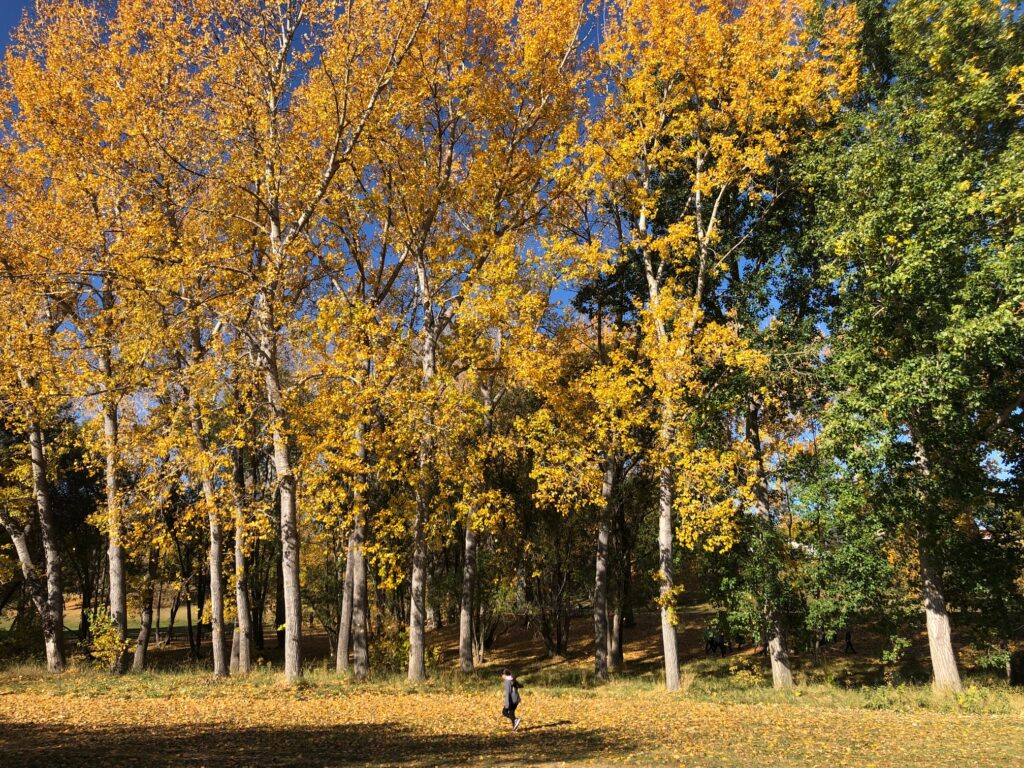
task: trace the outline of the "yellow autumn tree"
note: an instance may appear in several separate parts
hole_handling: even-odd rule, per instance
[[[676,590],[672,576],[672,543],[676,533],[685,544],[724,547],[732,542],[732,518],[750,501],[749,488],[735,481],[748,475],[749,451],[732,435],[728,402],[713,405],[711,388],[760,365],[729,318],[708,318],[704,301],[717,290],[727,258],[753,232],[760,203],[771,199],[772,191],[761,184],[774,165],[801,137],[813,134],[815,123],[833,115],[854,87],[856,18],[852,5],[825,8],[807,0],[725,0],[708,3],[666,3],[655,0],[627,0],[611,6],[600,43],[602,101],[588,137],[590,187],[607,214],[608,240],[617,244],[614,260],[637,259],[645,280],[645,350],[650,363],[658,401],[660,437],[654,459],[658,466],[662,630],[667,688],[678,689],[678,659],[670,606]],[[726,204],[748,208],[748,230],[723,237],[722,220]]]
[[[549,505],[561,514],[596,518],[595,570],[593,600],[595,677],[606,681],[618,638],[612,638],[608,614],[608,588],[612,511],[619,502],[626,473],[640,472],[647,447],[644,435],[654,415],[650,407],[647,373],[639,355],[637,328],[625,322],[604,324],[600,311],[592,324],[572,317],[551,341],[549,367],[536,369],[530,381],[543,403],[525,426],[526,440],[535,457],[532,472],[537,487],[535,495],[539,503]]]
[[[411,482],[416,504],[413,518],[408,677],[412,682],[425,679],[424,643],[429,526],[439,504],[438,451],[442,420],[451,414],[451,393],[462,352],[455,343],[463,306],[477,297],[479,286],[496,286],[504,272],[517,273],[523,233],[535,229],[544,216],[563,157],[576,145],[575,119],[583,95],[578,86],[580,34],[584,18],[581,4],[565,0],[483,3],[472,0],[448,0],[432,4],[424,30],[394,80],[393,118],[375,145],[374,180],[388,205],[377,228],[389,230],[397,256],[411,273],[415,300],[409,320],[421,373],[420,393],[409,403],[420,419],[413,429],[418,467]]]
[[[138,208],[131,205],[134,188],[129,168],[130,139],[125,135],[115,94],[121,82],[115,58],[105,44],[104,31],[110,20],[104,13],[83,3],[55,1],[38,5],[35,19],[21,27],[4,63],[10,98],[15,114],[9,135],[26,179],[43,191],[33,205],[22,208],[41,257],[50,259],[67,288],[67,306],[73,310],[64,321],[69,338],[76,339],[73,355],[75,392],[96,404],[97,421],[102,422],[100,454],[104,456],[106,488],[105,530],[108,537],[109,613],[122,644],[126,633],[126,556],[119,484],[119,428],[122,401],[135,389],[148,351],[141,336],[123,331],[140,323],[150,308],[138,289],[138,262],[127,234]],[[122,653],[114,661],[115,670],[124,671],[125,659]]]
[[[48,434],[53,429],[60,411],[70,405],[72,393],[67,385],[69,370],[62,352],[61,324],[70,311],[68,286],[57,273],[50,250],[35,235],[26,212],[37,209],[46,196],[42,183],[19,167],[21,147],[10,142],[1,147],[3,188],[0,198],[7,229],[0,255],[0,340],[5,355],[0,367],[0,399],[3,428],[24,436],[24,452],[19,467],[28,467],[30,493],[23,495],[20,483],[9,484],[0,503],[0,522],[11,537],[30,598],[40,616],[48,669],[53,672],[63,671],[66,663],[63,638],[64,602],[61,572],[62,558],[58,545],[52,503]],[[34,552],[32,532],[38,530],[42,552]]]
[[[233,300],[221,304],[221,317],[248,346],[247,358],[263,383],[280,502],[285,606],[286,677],[293,681],[301,677],[300,523],[292,446],[294,437],[285,362],[289,355],[288,328],[302,309],[326,199],[344,167],[371,131],[381,105],[387,100],[396,72],[420,33],[427,5],[409,0],[380,3],[340,3],[333,0],[296,0],[284,3],[195,0],[188,10],[206,20],[201,34],[193,35],[188,53],[195,67],[208,77],[198,105],[208,153],[189,170],[208,182],[207,225],[221,234],[231,256],[224,268],[235,278],[225,290]]]

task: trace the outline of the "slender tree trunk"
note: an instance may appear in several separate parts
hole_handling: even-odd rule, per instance
[[[190,594],[187,591],[185,597],[186,619],[186,624],[189,646],[189,658],[193,660],[198,659],[198,650],[193,627],[192,614],[192,603]]]
[[[608,661],[608,668],[611,669],[612,665],[611,659],[612,655],[613,629],[613,622],[611,609],[607,608],[605,613],[607,629],[605,648],[606,654]],[[609,602],[611,601],[611,597],[609,593]]]
[[[270,410],[271,420],[270,434],[280,513],[280,539],[281,549],[279,594],[283,599],[284,617],[285,678],[289,682],[296,682],[302,677],[302,613],[300,583],[300,542],[297,524],[296,487],[289,447],[289,419],[281,387],[281,377],[279,368],[277,331],[268,295],[262,294],[258,297],[259,351],[267,404]],[[275,263],[283,263],[285,256],[281,251],[280,234],[277,229],[278,219],[272,220],[271,255]]]
[[[208,581],[202,574],[202,567],[200,566],[198,574],[195,607],[196,605],[196,638],[195,645],[197,658],[200,656],[203,639],[204,629],[204,614],[206,599],[206,593]]]
[[[240,629],[236,620],[232,628],[230,649],[229,658],[229,671],[232,676],[238,674],[239,668],[240,644]]]
[[[368,637],[368,597],[366,559],[363,549],[364,539],[364,523],[361,514],[355,521],[353,530],[352,551],[353,568],[352,625],[353,668],[355,678],[360,681],[366,680],[369,672]]]
[[[274,462],[280,500],[282,563],[282,584],[284,601],[285,649],[285,676],[287,681],[296,682],[302,677],[302,616],[300,582],[300,548],[297,524],[296,489],[289,453],[283,402],[279,387],[275,354],[274,365],[265,374],[267,389],[273,414],[273,427],[271,431]]]
[[[235,671],[242,674],[250,673],[252,666],[253,629],[249,597],[248,568],[245,549],[246,525],[245,505],[248,497],[245,467],[245,455],[243,450],[239,449],[234,452],[234,478],[236,495],[234,529],[234,555],[235,589],[237,616],[233,645],[237,645],[237,660]]]
[[[276,563],[276,583],[275,606],[275,630],[277,642],[277,648],[285,648],[285,631],[283,627],[285,620],[284,591],[283,580],[283,570],[280,552],[277,552]]]
[[[87,573],[82,582],[82,602],[80,612],[80,622],[78,632],[79,644],[85,644],[88,640],[90,635],[89,612],[93,595],[93,580]]]
[[[673,541],[673,478],[672,469],[667,462],[658,469],[659,511],[659,559],[660,581],[659,590],[663,653],[666,686],[669,691],[679,690],[679,674],[676,632],[668,602],[672,599],[674,582],[672,549]],[[660,297],[660,280],[650,253],[645,250],[642,252],[650,307],[654,309],[658,308]],[[672,441],[672,405],[665,394],[660,405],[660,435],[663,449],[667,450]],[[656,320],[656,328],[659,344],[664,345],[668,340],[668,332],[662,320]],[[641,211],[636,230],[641,235],[647,235],[648,224],[646,211]],[[642,181],[644,188],[649,188],[649,180],[645,176]]]
[[[659,591],[662,602],[660,610],[666,686],[669,691],[677,691],[680,685],[676,631],[668,603],[671,599],[674,585],[672,548],[673,544],[672,503],[672,470],[666,466],[659,470],[659,563],[661,580]]]
[[[223,572],[223,529],[213,479],[207,470],[202,475],[202,487],[207,509],[209,532],[208,564],[210,577],[211,621],[211,640],[214,676],[228,676],[229,669],[224,629],[224,612],[225,592]],[[203,417],[194,390],[190,387],[187,392],[193,434],[200,452],[205,456],[210,448]],[[197,326],[192,327],[192,355],[199,360],[203,353],[201,336]],[[182,369],[186,368],[183,360]]]
[[[595,585],[593,603],[595,658],[595,677],[602,682],[608,678],[608,639],[609,635],[608,618],[608,555],[610,535],[611,508],[616,476],[615,459],[610,456],[606,458],[602,488],[603,504],[598,522],[595,562]]]
[[[430,573],[435,561],[432,559],[428,561],[428,578],[426,584],[426,593],[425,600],[427,621],[426,619],[426,625],[429,630],[437,630],[443,628],[443,616],[441,611],[440,602],[433,593],[436,585],[436,570],[433,571],[433,579],[429,577]]]
[[[161,642],[161,621],[162,603],[163,583],[161,582],[157,590],[157,599],[154,617],[155,619],[155,626],[153,640],[159,646]]]
[[[427,514],[428,501],[424,496],[424,490],[422,487],[418,493],[413,535],[412,571],[410,589],[409,638],[410,646],[408,666],[408,678],[410,682],[420,682],[426,679],[425,658],[425,594],[427,563],[427,548],[424,528]]]
[[[476,594],[474,600],[473,627],[472,631],[474,659],[476,665],[482,665],[485,660],[486,643],[485,620],[482,602]]]
[[[147,572],[140,595],[141,605],[141,618],[140,629],[137,639],[132,668],[133,672],[140,672],[145,669],[153,622],[153,589],[157,573],[158,555],[156,549],[151,549],[149,554]]]
[[[922,540],[919,544],[919,551],[922,591],[922,600],[925,612],[930,655],[933,672],[933,684],[937,689],[959,692],[962,686],[951,638],[950,622],[944,599],[940,572],[934,565],[925,543]]]
[[[174,597],[169,613],[168,627],[164,640],[164,646],[169,645],[174,639],[176,616],[181,603],[182,590],[179,588]]]
[[[434,447],[432,433],[433,415],[428,412],[424,420],[422,436],[419,445],[419,476],[416,482],[416,508],[413,529],[412,571],[410,582],[409,643],[408,678],[410,682],[420,682],[426,679],[425,656],[425,593],[428,563],[428,554],[425,532],[433,487],[434,459]],[[432,387],[436,371],[437,337],[438,333],[436,313],[433,306],[427,267],[423,259],[417,259],[416,264],[419,298],[423,311],[422,347],[421,356],[422,369],[421,388],[425,393]]]
[[[214,676],[227,676],[229,671],[224,629],[224,589],[223,566],[223,529],[217,507],[216,496],[212,481],[204,477],[203,484],[208,510],[210,540],[208,554],[210,578],[211,622],[211,640],[214,671]]]
[[[355,531],[353,527],[348,539],[341,609],[339,623],[337,646],[336,669],[338,673],[346,672],[350,669],[349,657],[353,607],[353,572],[354,568],[353,553],[355,538]]]
[[[425,656],[425,630],[426,610],[425,599],[428,557],[425,528],[430,502],[429,496],[431,484],[427,474],[432,471],[432,443],[429,437],[421,439],[419,463],[420,477],[417,482],[415,519],[413,526],[412,572],[410,581],[409,638],[408,681],[416,683],[426,679]]]
[[[773,687],[777,690],[789,689],[793,687],[793,678],[787,644],[787,635],[784,624],[771,595],[765,597],[763,609],[767,625],[767,647],[771,665],[773,681]],[[745,424],[746,439],[752,448],[757,464],[755,481],[753,487],[755,507],[766,528],[771,530],[776,526],[771,513],[770,498],[766,479],[759,425],[759,417],[757,407],[752,403],[748,403]]]
[[[473,603],[476,575],[476,558],[477,542],[471,519],[467,519],[465,525],[463,575],[460,610],[459,651],[460,665],[463,672],[470,672],[474,669],[473,646]]]
[[[108,532],[109,603],[110,617],[116,631],[118,640],[123,643],[127,635],[127,620],[125,552],[122,542],[122,523],[118,493],[117,462],[118,442],[118,421],[117,406],[108,396],[103,408],[103,415],[106,461],[105,474]],[[120,653],[113,662],[111,671],[122,675],[127,669],[126,653]],[[109,359],[103,370],[110,382]]]
[[[42,428],[37,421],[29,423],[29,439],[32,468],[33,488],[39,519],[46,575],[46,588],[45,611],[41,613],[41,618],[48,671],[61,672],[65,667],[64,630],[64,601],[61,571],[61,559],[53,517]]]
[[[623,616],[621,602],[618,602],[612,614],[611,631],[611,639],[609,653],[611,667],[616,670],[621,670],[624,665],[623,638]]]

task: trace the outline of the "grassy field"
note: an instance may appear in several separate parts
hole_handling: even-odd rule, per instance
[[[261,670],[247,679],[217,681],[191,670],[155,672],[115,679],[94,670],[73,671],[53,681],[36,666],[8,667],[0,678],[0,752],[5,766],[124,765],[169,766],[231,766],[368,765],[435,766],[461,764],[500,765],[885,766],[1004,766],[1024,764],[1024,697],[1001,688],[959,697],[936,697],[926,688],[896,688],[882,701],[866,690],[807,684],[784,696],[736,683],[707,684],[688,674],[686,691],[668,695],[652,683],[622,680],[594,689],[539,685],[524,689],[522,729],[513,734],[500,716],[500,691],[495,679],[441,674],[416,690],[394,680],[358,685],[316,669],[300,687],[285,687],[276,672]]]
[[[859,654],[848,656],[833,648],[815,661],[796,655],[798,688],[784,695],[771,691],[765,659],[751,647],[723,658],[705,658],[700,637],[705,615],[696,607],[683,616],[680,641],[684,652],[683,690],[672,695],[661,690],[658,634],[654,617],[643,618],[627,638],[627,669],[607,685],[593,685],[585,617],[574,624],[574,640],[566,658],[545,659],[532,634],[510,626],[482,669],[467,677],[452,671],[455,637],[452,628],[430,634],[434,665],[429,683],[411,688],[399,675],[378,673],[370,683],[358,684],[334,674],[326,657],[326,638],[312,634],[306,642],[310,660],[304,683],[290,688],[281,680],[272,638],[256,672],[246,678],[212,679],[208,660],[187,661],[183,639],[153,653],[154,671],[115,678],[77,656],[67,674],[51,677],[35,662],[0,664],[0,766],[302,766],[389,765],[405,766],[488,765],[881,766],[1024,766],[1024,694],[966,667],[967,688],[960,696],[940,696],[915,680],[922,667],[910,663],[900,685],[883,685],[871,638],[858,636]],[[521,731],[513,734],[501,716],[499,669],[513,665],[525,683]]]

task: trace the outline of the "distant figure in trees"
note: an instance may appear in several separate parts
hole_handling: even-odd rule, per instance
[[[513,731],[518,730],[520,723],[520,719],[516,715],[516,709],[520,702],[521,698],[518,691],[522,686],[509,669],[505,668],[502,673],[504,684],[504,705],[502,711],[502,715],[511,721]]]
[[[732,642],[727,639],[724,631],[720,630],[715,631],[706,625],[704,630],[705,650],[706,654],[714,655],[717,651],[724,658],[727,654],[732,652]],[[738,649],[741,647],[741,637],[737,634],[735,640]]]
[[[729,653],[731,653],[731,643],[726,638],[725,633],[720,631],[716,637],[716,643],[721,657],[724,658]]]
[[[849,653],[856,654],[856,651],[852,642],[852,634],[850,630],[847,630],[845,634],[845,641],[844,654]]]

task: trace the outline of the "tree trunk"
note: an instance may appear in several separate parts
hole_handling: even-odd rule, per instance
[[[443,617],[441,609],[440,602],[434,592],[436,584],[436,571],[433,580],[429,577],[426,584],[426,596],[425,601],[427,618],[426,623],[427,629],[436,631],[443,627]],[[430,560],[429,563],[433,564],[434,560]],[[428,567],[428,574],[431,572]]]
[[[557,625],[557,631],[556,652],[561,657],[566,657],[568,653],[568,647],[570,631],[571,617],[571,611],[568,603],[561,603],[556,619]]]
[[[260,296],[259,316],[260,332],[260,352],[267,404],[271,413],[271,438],[280,512],[281,576],[279,590],[284,602],[284,623],[285,677],[288,682],[296,682],[302,677],[302,613],[300,583],[300,541],[297,524],[296,487],[289,448],[289,420],[281,388],[281,380],[278,362],[277,333],[267,295]],[[277,246],[272,251],[278,261],[284,260]]]
[[[212,653],[215,676],[227,676],[228,670],[224,630],[224,590],[223,567],[223,529],[217,507],[216,493],[212,479],[208,476],[204,476],[202,482],[203,491],[207,509],[210,540],[208,554],[208,563],[210,578]],[[201,450],[206,451],[207,444],[198,415],[197,408],[193,402],[193,427]],[[201,615],[203,601],[199,600],[199,611]]]
[[[416,514],[413,535],[412,571],[410,586],[409,640],[410,644],[408,667],[408,681],[415,683],[426,680],[425,658],[425,593],[427,566],[427,550],[424,530],[428,504],[422,487],[417,494]]]
[[[670,467],[661,467],[659,474],[659,561],[661,581],[659,591],[662,602],[660,609],[666,687],[670,691],[678,690],[680,683],[678,661],[676,631],[668,603],[672,599],[673,581],[673,561],[672,554],[673,536],[672,513],[672,476]]]
[[[189,646],[189,658],[193,660],[198,659],[198,650],[193,627],[192,614],[192,603],[190,593],[186,592],[185,598],[186,618],[186,624]]]
[[[794,685],[784,630],[780,621],[772,614],[768,623],[768,649],[771,665],[773,681],[773,686],[776,690],[791,689]]]
[[[617,603],[612,614],[611,631],[611,638],[609,652],[609,659],[612,669],[621,670],[624,665],[623,636],[623,616],[621,603]]]
[[[930,655],[933,672],[933,684],[937,689],[957,692],[961,691],[961,681],[951,639],[950,623],[942,591],[941,574],[932,562],[926,543],[922,540],[919,544],[919,552],[922,588],[922,600],[925,612]]]
[[[302,677],[302,617],[300,583],[299,538],[297,526],[296,492],[283,419],[284,412],[274,370],[273,374],[267,373],[267,387],[275,404],[272,436],[274,463],[280,498],[282,565],[285,637],[285,679],[290,682],[297,682]]]
[[[161,621],[162,603],[163,583],[161,582],[159,587],[156,592],[157,596],[156,606],[154,615],[155,621],[155,625],[153,637],[153,642],[160,646],[161,641]]]
[[[426,679],[425,658],[425,593],[428,563],[428,556],[425,532],[433,488],[434,450],[432,434],[433,415],[428,411],[424,420],[419,447],[418,465],[419,473],[415,487],[416,507],[413,530],[412,572],[410,582],[409,643],[408,678],[410,682],[420,682]],[[422,259],[417,259],[416,265],[419,294],[418,298],[423,310],[421,365],[422,369],[421,390],[428,392],[436,375],[436,362],[438,327],[431,294],[427,267]]]
[[[168,627],[165,636],[163,644],[168,645],[173,641],[175,628],[176,615],[180,606],[182,589],[179,588],[174,597],[169,613]]]
[[[930,656],[933,672],[933,684],[937,690],[961,691],[961,682],[952,645],[950,623],[942,589],[941,573],[932,560],[926,535],[923,531],[918,534],[918,540],[922,603],[925,611]],[[919,473],[925,478],[929,477],[931,468],[923,443],[912,434],[915,452],[915,462]],[[928,503],[928,499],[922,495],[921,502],[923,509]]]
[[[471,519],[467,519],[465,525],[463,575],[460,611],[459,647],[460,665],[463,672],[471,672],[474,667],[473,642],[473,600],[476,576],[476,556],[477,542]]]
[[[240,641],[240,629],[236,620],[232,628],[230,649],[229,658],[229,671],[231,675],[237,674],[239,669]]]
[[[666,463],[658,468],[659,492],[659,557],[660,583],[659,588],[661,625],[666,687],[671,692],[679,689],[679,674],[676,633],[668,603],[673,597],[673,560],[672,556],[673,530],[672,501],[673,497],[672,468]],[[650,308],[657,309],[660,298],[660,280],[651,255],[646,249],[642,251]],[[672,441],[671,402],[664,398],[660,404],[660,434],[663,450],[667,450]],[[668,342],[668,333],[663,321],[659,319],[656,323],[657,338],[660,344]],[[637,232],[645,236],[648,228],[647,210],[642,210],[637,223]],[[645,189],[649,188],[649,180],[645,177],[641,180]]]
[[[21,603],[16,612],[15,624],[24,611],[24,598],[26,594],[39,614],[43,625],[53,627],[53,621],[47,600],[44,580],[36,564],[32,558],[29,546],[29,534],[31,523],[23,528],[0,507],[0,517],[12,541],[21,567],[24,579],[21,585]],[[56,638],[52,630],[48,633],[44,633],[44,642],[50,671],[62,671],[62,668],[50,667],[51,660],[56,662],[58,649]]]
[[[208,471],[203,471],[202,487],[207,509],[209,532],[208,564],[210,577],[212,656],[215,676],[227,676],[229,672],[225,641],[224,624],[223,532],[213,479]],[[200,452],[204,459],[210,447],[201,411],[193,389],[188,387],[188,400],[193,434]],[[198,327],[192,326],[192,353],[197,359],[202,357],[202,343]]]
[[[773,680],[773,687],[777,690],[789,689],[793,687],[793,679],[787,645],[785,628],[771,596],[765,596],[763,608],[767,624],[767,649],[771,664]],[[769,493],[760,435],[758,409],[752,402],[748,402],[745,423],[745,438],[752,448],[757,464],[755,481],[753,487],[755,507],[766,528],[770,530],[776,525],[771,513]],[[770,543],[766,540],[765,547]]]
[[[237,660],[234,671],[244,674],[251,672],[252,664],[253,630],[248,588],[248,569],[245,550],[246,522],[245,517],[245,503],[248,498],[245,468],[245,453],[240,448],[234,452],[234,477],[236,496],[234,529],[234,558],[236,609],[237,616],[233,646],[237,645]],[[235,656],[235,651],[233,647],[233,661]]]
[[[93,580],[87,574],[82,581],[82,602],[80,612],[80,622],[78,632],[79,643],[84,645],[90,638],[89,612],[93,595]]]
[[[208,580],[202,576],[202,567],[200,566],[197,576],[196,601],[195,600],[196,614],[196,638],[195,645],[196,659],[200,656],[204,630],[204,621],[203,617],[206,600],[206,595]]]
[[[212,481],[208,478],[204,478],[203,483],[208,510],[210,542],[209,547],[210,594],[211,606],[211,640],[214,671],[214,676],[227,676],[229,671],[224,629],[224,590],[223,567],[223,530],[216,504],[216,496]]]
[[[34,495],[39,519],[46,575],[45,604],[46,610],[40,614],[48,669],[51,672],[62,672],[66,665],[64,642],[64,601],[61,571],[61,559],[53,517],[42,428],[35,420],[29,424],[29,437]]]
[[[158,555],[156,550],[151,549],[148,560],[147,572],[140,595],[141,605],[141,620],[132,667],[132,672],[140,672],[145,669],[153,622],[153,588],[157,573]]]
[[[595,585],[593,603],[595,658],[595,678],[600,681],[608,680],[608,640],[609,636],[608,617],[608,556],[610,533],[611,510],[616,475],[614,458],[608,457],[605,461],[605,466],[602,487],[602,495],[604,502],[599,516],[595,560]]]
[[[276,552],[276,578],[274,626],[277,642],[277,648],[285,648],[285,630],[284,632],[285,614],[283,576],[283,570],[280,551]]]
[[[118,495],[117,461],[118,441],[118,417],[116,404],[108,399],[103,408],[103,415],[106,459],[105,474],[108,532],[109,606],[110,618],[115,628],[118,640],[124,643],[127,633],[125,550],[122,544],[122,523]],[[110,670],[117,674],[123,674],[127,668],[127,656],[126,652],[118,654]],[[105,357],[104,373],[110,381],[109,359]]]
[[[337,646],[336,669],[338,673],[347,672],[350,668],[349,657],[353,607],[353,572],[354,568],[353,553],[355,538],[354,526],[348,540],[342,598],[342,604],[340,613]]]
[[[355,521],[353,530],[352,549],[353,570],[352,621],[353,669],[355,678],[360,681],[366,680],[369,673],[368,638],[368,598],[366,560],[363,549],[364,539],[364,524],[361,514]]]

